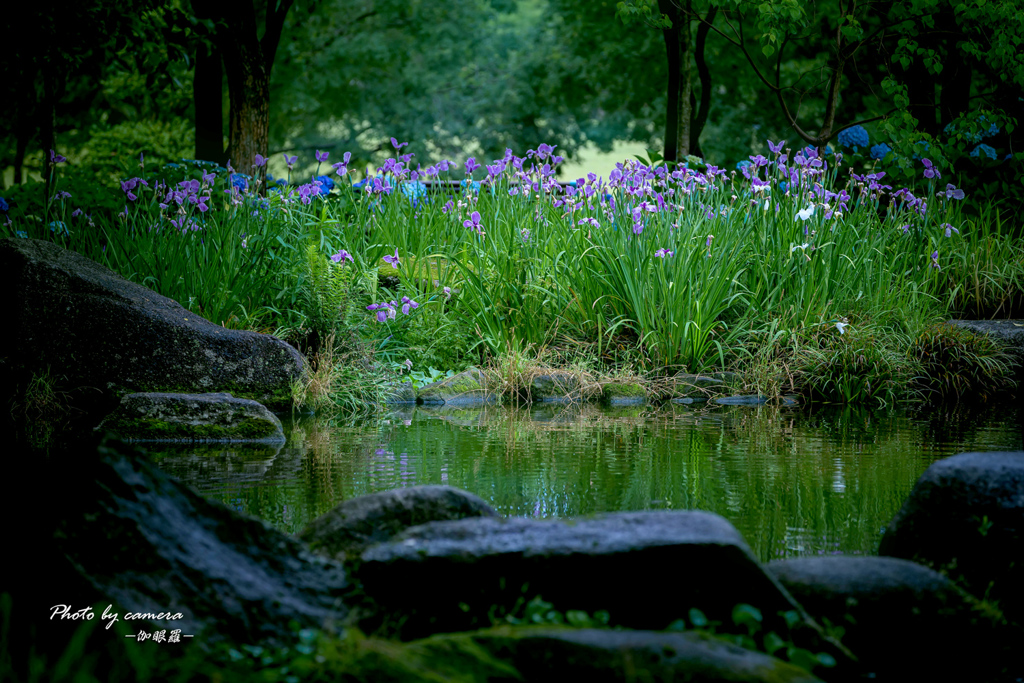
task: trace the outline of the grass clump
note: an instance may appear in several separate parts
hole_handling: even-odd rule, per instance
[[[1016,359],[998,342],[989,337],[949,324],[941,323],[927,327],[913,341],[908,355],[918,364],[919,372],[913,379],[913,385],[931,398],[943,401],[956,400],[969,396],[986,399],[997,393],[1014,387],[1013,374],[1017,365]]]

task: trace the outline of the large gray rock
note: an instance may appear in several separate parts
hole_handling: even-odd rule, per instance
[[[358,497],[343,502],[330,511],[311,522],[298,536],[314,550],[344,562],[345,558],[357,558],[361,552],[373,544],[386,541],[409,527],[434,521],[455,520],[471,517],[497,517],[497,513],[484,500],[473,494],[448,486],[425,485],[398,489]]]
[[[1000,618],[939,573],[910,561],[886,557],[829,556],[799,558],[770,562],[767,567],[814,618],[845,629],[842,641],[877,680],[994,680],[1011,660],[1012,646],[1021,643],[1019,630],[1003,625]]]
[[[661,629],[696,607],[713,620],[728,621],[736,604],[748,603],[762,609],[768,629],[782,632],[780,612],[795,611],[800,615],[800,637],[821,647],[819,630],[774,578],[763,570],[734,526],[715,514],[698,510],[621,513],[570,521],[550,520],[474,518],[451,522],[436,522],[411,528],[388,543],[377,545],[364,552],[357,576],[366,592],[392,620],[404,619],[402,637],[416,637],[441,631],[464,630],[489,623],[496,610],[511,610],[517,602],[540,596],[560,610],[608,611],[614,623],[640,629]]]
[[[468,680],[576,681],[617,683],[623,681],[688,681],[692,683],[812,683],[820,680],[803,669],[761,653],[744,649],[700,632],[677,633],[563,628],[545,626],[499,627],[469,633],[445,634],[410,643],[397,651],[408,672],[396,671],[394,679],[420,679],[415,675],[441,663],[444,670],[437,673],[466,672]]]
[[[257,442],[282,445],[286,441],[280,420],[263,405],[255,401],[237,398],[225,393],[191,394],[137,393],[124,396],[117,409],[100,424],[99,429],[109,429],[128,441],[139,442]]]
[[[303,360],[296,350],[281,340],[259,333],[226,329],[195,315],[176,302],[129,281],[85,257],[48,242],[28,239],[0,239],[0,281],[7,296],[7,332],[0,337],[0,355],[16,372],[29,373],[51,367],[53,374],[63,378],[64,388],[88,387],[99,391],[109,404],[124,394],[140,392],[169,392],[180,393],[225,391],[275,407],[284,407],[291,402],[290,386],[302,375]]]
[[[1024,451],[1011,452],[964,453],[933,463],[920,478],[882,537],[878,554],[916,561],[947,573],[976,596],[996,601],[1009,618],[1024,623],[1024,507]]]
[[[421,388],[418,394],[418,402],[427,405],[441,405],[460,406],[483,405],[497,402],[497,397],[487,391],[487,382],[482,372],[476,368],[471,368],[456,375],[427,385]]]
[[[345,617],[346,574],[340,565],[310,551],[297,540],[256,519],[239,514],[220,503],[208,500],[163,472],[127,444],[109,440],[99,447],[74,453],[49,468],[47,490],[58,513],[50,542],[71,570],[62,577],[51,565],[46,574],[52,584],[38,591],[54,602],[111,602],[119,613],[181,613],[181,619],[155,621],[159,628],[178,629],[202,642],[226,638],[241,643],[289,641],[295,628],[318,628]],[[68,586],[76,582],[91,587],[92,596],[77,598]],[[24,559],[29,561],[48,544],[45,536],[36,540],[40,546]],[[147,628],[141,621],[126,621],[129,629]]]

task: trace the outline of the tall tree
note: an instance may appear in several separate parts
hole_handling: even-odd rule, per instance
[[[668,161],[677,161],[691,154],[701,155],[699,139],[708,117],[711,99],[711,76],[704,53],[709,27],[713,25],[717,9],[713,4],[696,11],[693,0],[657,0],[656,8],[653,0],[626,0],[617,4],[617,16],[627,23],[639,20],[651,27],[661,29],[665,45],[667,69],[665,134],[663,157]],[[698,108],[693,86],[693,71],[695,65],[701,83],[701,98]],[[700,22],[695,41],[691,25],[695,19]]]
[[[210,44],[197,47],[196,124],[197,155],[214,156],[217,146],[216,129],[220,120],[215,112],[221,105],[220,95],[217,91],[218,67],[222,63],[227,82],[229,98],[228,148],[226,156],[236,169],[245,173],[253,172],[261,183],[265,182],[266,167],[255,167],[256,155],[267,156],[269,144],[270,77],[285,21],[294,0],[267,0],[261,4],[250,0],[193,0],[193,8],[197,16],[211,20],[214,26]],[[262,36],[259,29],[260,17],[263,21]]]

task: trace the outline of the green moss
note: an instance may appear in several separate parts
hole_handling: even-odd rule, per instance
[[[615,397],[644,397],[646,394],[644,387],[638,383],[628,382],[612,382],[614,383],[605,384],[603,388],[603,396],[607,399]]]

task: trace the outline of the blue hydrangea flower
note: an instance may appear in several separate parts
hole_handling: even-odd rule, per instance
[[[741,171],[745,167],[751,166],[752,162],[748,160],[742,160],[738,162],[735,166],[736,170]]]
[[[9,205],[5,198],[0,197],[0,212],[5,213],[9,212]]]
[[[970,153],[970,157],[979,158],[983,155],[993,160],[998,158],[996,150],[990,146],[985,144],[978,144]]]
[[[854,149],[855,151],[859,148],[866,148],[869,144],[869,139],[868,132],[862,126],[858,125],[843,130],[839,134],[837,138],[840,145]]]
[[[51,232],[57,235],[69,236],[70,234],[67,227],[65,223],[61,221],[54,221],[49,224],[49,228]]]
[[[334,183],[333,179],[328,176],[325,176],[317,176],[314,180],[321,182],[321,192],[325,194],[330,192],[334,187]]]
[[[14,232],[17,237],[27,239],[28,237],[27,232],[20,230]]]
[[[468,185],[472,193],[478,193],[482,184],[478,181],[473,181],[469,183],[464,179],[461,183],[462,188]],[[467,164],[468,167],[468,161]]]
[[[870,158],[878,160],[882,160],[893,150],[885,143],[881,143],[870,148]]]
[[[244,175],[236,173],[230,175],[229,180],[231,185],[236,188],[240,191],[244,191],[247,187],[247,180]]]
[[[419,181],[413,181],[409,182],[401,183],[401,189],[403,194],[410,199],[414,207],[418,206],[420,200],[426,197],[427,193],[427,188],[425,184]]]

